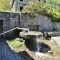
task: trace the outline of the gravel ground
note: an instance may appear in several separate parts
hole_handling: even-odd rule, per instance
[[[5,40],[0,38],[0,60],[21,60],[20,56],[18,55],[12,50],[11,49]]]

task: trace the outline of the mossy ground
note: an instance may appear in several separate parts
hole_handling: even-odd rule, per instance
[[[13,39],[14,40],[7,40],[7,42],[12,49],[16,52],[19,52],[22,48],[23,50],[24,42],[21,42],[17,40]]]

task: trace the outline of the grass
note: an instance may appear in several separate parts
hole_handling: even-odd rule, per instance
[[[7,40],[7,42],[11,48],[17,52],[21,49],[20,48],[25,44],[22,42],[18,41],[14,39],[10,41]]]

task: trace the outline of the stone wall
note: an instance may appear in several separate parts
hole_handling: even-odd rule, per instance
[[[3,32],[5,32],[12,29],[16,27],[20,27],[20,17],[19,19],[20,15],[18,13],[6,12],[0,12],[0,20],[3,20]],[[17,32],[12,31],[3,35],[4,38],[15,38],[13,37],[17,34],[14,34]]]
[[[0,12],[0,19],[3,20],[3,31],[5,31],[9,30],[9,25],[10,24],[9,20],[10,22],[9,18],[9,14],[7,13]]]
[[[17,27],[19,27],[19,23],[20,25],[19,20],[20,20],[18,14],[11,14],[10,17],[10,29]]]
[[[56,28],[57,29],[57,31],[60,31],[60,22],[51,22],[51,19],[45,16],[42,15],[40,15],[34,18],[26,18],[24,14],[21,14],[21,18],[19,18],[19,14],[16,13],[0,12],[0,19],[3,20],[3,32],[7,31],[13,28],[12,28],[19,27],[19,25],[21,25],[21,27],[23,27],[24,28],[25,27],[25,28],[29,28],[29,26],[28,25],[38,25],[39,26],[39,31],[53,31],[53,28]],[[20,23],[22,23],[20,24]],[[21,22],[20,22],[21,21]]]
[[[28,25],[39,25],[39,31],[52,31],[53,28],[52,25],[50,18],[46,17],[47,16],[40,15],[36,17],[31,19],[27,18],[23,15],[21,17],[22,22],[21,20],[22,25],[20,26],[24,27],[28,27]]]
[[[60,22],[51,22],[54,24],[52,25],[53,27],[54,28],[59,31],[60,31]]]
[[[3,32],[4,32],[16,27],[19,27],[19,15],[15,13],[2,12],[0,12],[0,19],[3,20]]]
[[[54,28],[54,31],[60,31],[60,22],[51,22],[51,19],[45,16],[41,15],[38,16],[34,18],[26,18],[24,13],[23,15],[22,13],[21,18],[21,26],[24,27],[28,27],[28,25],[39,25],[39,31],[53,31]]]

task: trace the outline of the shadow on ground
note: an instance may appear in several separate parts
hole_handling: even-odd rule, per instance
[[[35,60],[25,51],[21,51],[23,52],[19,52],[18,54],[22,59],[23,60]]]

